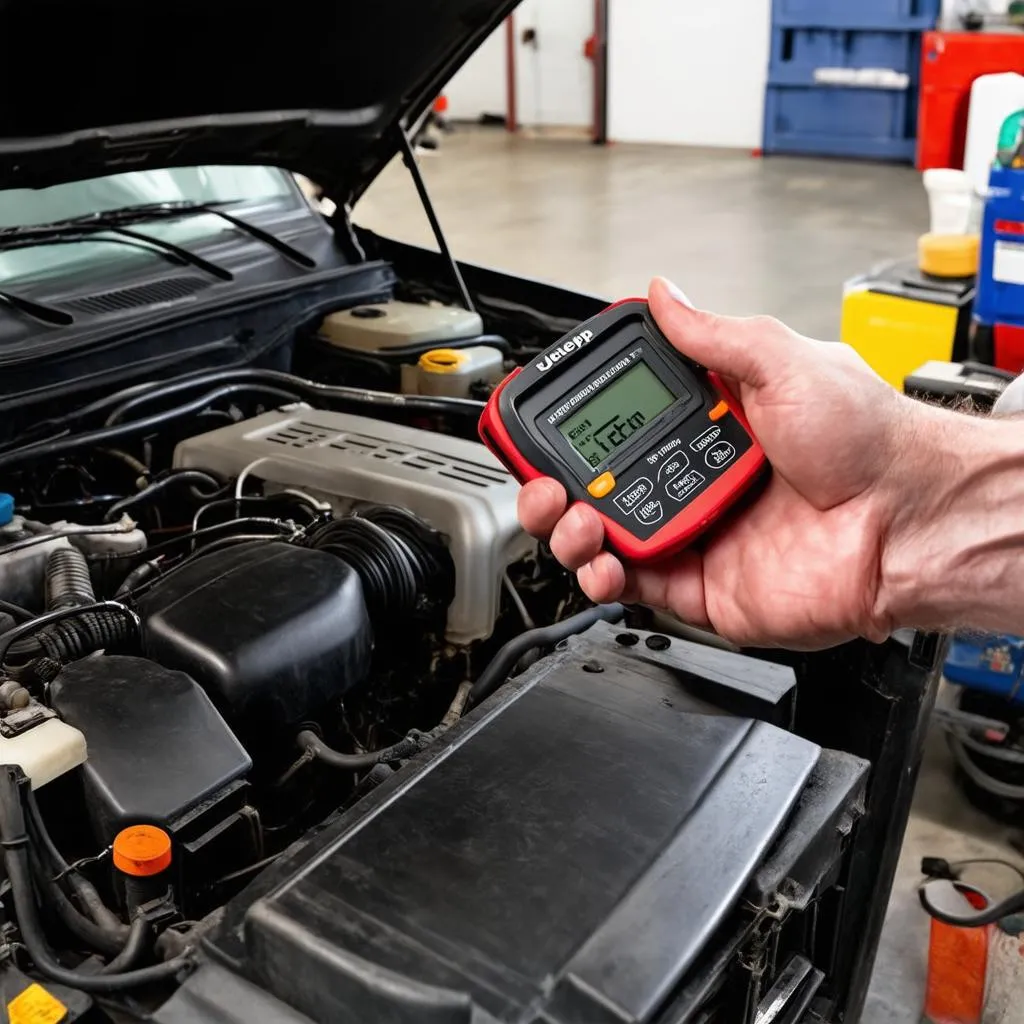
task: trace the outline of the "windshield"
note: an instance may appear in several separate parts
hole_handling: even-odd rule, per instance
[[[214,203],[247,199],[248,203],[230,206],[231,213],[263,206],[280,209],[303,208],[307,203],[289,173],[276,168],[262,166],[206,166],[129,172],[89,180],[66,183],[38,190],[22,189],[0,191],[0,228],[45,224],[141,204],[167,202]],[[162,258],[156,251],[150,253],[112,241],[113,236],[100,234],[69,244],[43,245],[0,252],[0,283],[79,273],[101,263],[129,264]],[[145,224],[145,233],[183,245],[236,230],[216,215],[198,215]]]

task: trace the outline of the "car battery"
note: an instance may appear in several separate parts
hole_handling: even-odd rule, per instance
[[[948,681],[1024,705],[1024,689],[1021,684],[1024,673],[1024,637],[1006,634],[991,634],[971,631],[957,633],[951,641],[944,666],[944,675]]]
[[[974,278],[946,278],[925,274],[918,267],[915,257],[889,263],[847,282],[844,291],[840,339],[855,349],[876,372],[896,388],[902,389],[905,378],[924,363],[930,361],[959,361],[966,358],[975,286]]]

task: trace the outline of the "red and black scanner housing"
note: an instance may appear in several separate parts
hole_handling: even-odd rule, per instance
[[[521,483],[547,475],[563,483],[571,500],[592,505],[603,518],[607,547],[632,564],[665,558],[694,541],[749,489],[768,465],[763,450],[754,437],[740,405],[720,379],[676,350],[656,325],[645,300],[628,298],[607,308],[558,341],[529,364],[512,372],[493,393],[479,421],[480,439]],[[594,431],[606,430],[588,461],[559,428],[630,371],[644,365],[671,394],[671,402],[646,422],[634,415],[627,423],[598,423]]]

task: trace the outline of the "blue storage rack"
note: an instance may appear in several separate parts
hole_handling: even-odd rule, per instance
[[[907,75],[913,85],[918,81],[920,62],[920,36],[917,32],[775,27],[772,32],[768,82],[772,85],[815,85],[815,70],[821,68],[887,68]]]
[[[772,24],[781,27],[807,27],[858,30],[885,30],[924,31],[934,27],[941,11],[941,0],[773,0]]]
[[[942,0],[773,0],[771,50],[765,108],[763,150],[766,154],[824,155],[913,162],[915,154],[921,32],[935,25]],[[881,87],[819,80],[818,71],[822,69],[889,69],[904,77],[905,87]]]
[[[913,161],[915,149],[916,91],[907,91],[829,86],[769,85],[766,96],[763,152],[770,154],[794,154],[857,157],[882,160]]]

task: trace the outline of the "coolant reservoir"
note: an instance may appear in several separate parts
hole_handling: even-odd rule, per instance
[[[376,304],[359,306],[330,314],[322,322],[318,333],[321,340],[339,349],[370,355],[385,355],[394,350],[440,345],[479,336],[484,330],[480,315],[462,308],[435,304],[414,303],[395,300]]]
[[[30,780],[33,788],[37,789],[85,762],[87,754],[85,737],[82,732],[55,717],[50,717],[25,731],[13,736],[0,735],[0,764],[20,766]]]
[[[443,348],[431,350],[423,354],[415,365],[403,365],[402,370],[402,389],[405,394],[466,398],[470,396],[470,389],[474,384],[481,383],[493,386],[499,382],[504,374],[503,354],[497,348],[482,345],[458,349]]]

